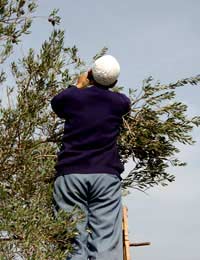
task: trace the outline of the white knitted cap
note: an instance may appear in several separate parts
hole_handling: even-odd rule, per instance
[[[93,66],[92,69],[92,74],[96,82],[102,85],[108,86],[114,83],[117,79],[120,73],[120,66],[118,62],[113,56],[109,55],[104,55],[95,61]]]

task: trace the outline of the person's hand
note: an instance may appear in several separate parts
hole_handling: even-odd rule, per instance
[[[82,88],[86,88],[88,86],[90,82],[88,78],[88,73],[83,73],[85,74],[81,74],[78,78],[77,83],[76,85],[78,89],[79,87],[81,89]]]

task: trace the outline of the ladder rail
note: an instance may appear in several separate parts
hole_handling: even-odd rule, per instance
[[[123,260],[131,260],[130,251],[130,247],[147,246],[152,244],[149,242],[133,243],[132,244],[129,240],[128,233],[128,210],[126,206],[123,206],[123,218],[122,223],[123,239]]]

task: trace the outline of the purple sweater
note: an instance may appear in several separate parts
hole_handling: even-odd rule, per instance
[[[130,110],[130,99],[124,94],[113,92],[106,88],[94,85],[84,89],[79,89],[75,86],[71,86],[54,97],[51,102],[52,108],[58,117],[65,119],[64,132],[61,149],[58,155],[57,163],[55,167],[57,172],[56,176],[73,173],[105,173],[114,174],[120,177],[120,175],[124,170],[123,164],[121,163],[118,152],[116,142],[122,120],[122,116]]]

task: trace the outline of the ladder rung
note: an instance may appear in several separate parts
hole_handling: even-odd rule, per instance
[[[135,246],[133,247],[142,246],[147,246],[152,244],[149,242],[142,242],[140,243],[130,243],[129,246]]]

